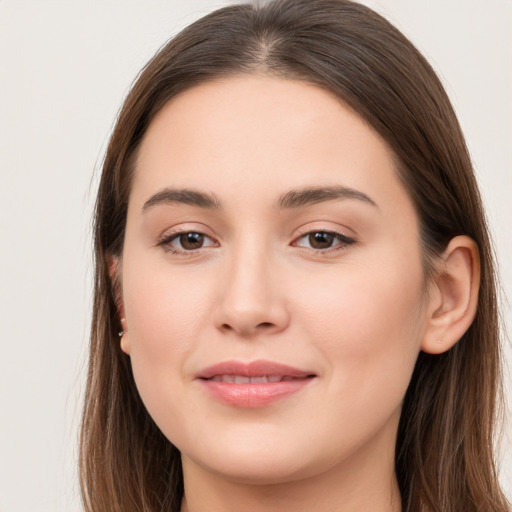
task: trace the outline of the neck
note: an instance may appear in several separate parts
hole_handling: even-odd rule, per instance
[[[367,494],[355,489],[350,489],[348,485],[340,484],[336,494],[317,485],[312,488],[312,482],[303,481],[292,485],[256,486],[226,485],[226,482],[220,482],[216,488],[204,488],[199,492],[189,488],[183,501],[181,512],[199,512],[207,510],[211,512],[238,512],[242,510],[246,512],[281,512],[285,510],[292,510],[296,512],[309,512],[313,511],[332,512],[385,512],[401,512],[401,507],[399,491],[396,481],[388,482],[386,488],[373,488]]]
[[[364,448],[336,466],[329,468],[322,473],[296,480],[270,484],[263,484],[242,482],[208,470],[184,456],[183,462],[185,493],[181,512],[240,512],[281,512],[286,509],[296,512],[310,512],[314,511],[335,512],[401,512],[401,500],[394,468],[394,443],[390,443],[389,437],[384,443],[382,439],[376,439]]]

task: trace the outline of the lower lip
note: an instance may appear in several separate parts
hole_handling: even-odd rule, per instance
[[[274,383],[242,383],[244,384],[220,382],[211,380],[201,380],[201,382],[208,392],[219,401],[232,406],[244,408],[255,408],[264,406],[296,393],[300,391],[312,381],[313,377],[304,378],[278,382]]]

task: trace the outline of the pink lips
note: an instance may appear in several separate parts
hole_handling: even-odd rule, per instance
[[[246,408],[262,407],[284,397],[299,391],[312,381],[315,375],[310,372],[273,362],[259,360],[248,363],[244,363],[236,361],[226,361],[204,369],[197,376],[201,383],[212,396],[218,400],[229,405]]]

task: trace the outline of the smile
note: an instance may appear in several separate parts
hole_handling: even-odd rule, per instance
[[[210,397],[227,405],[244,408],[253,408],[262,407],[301,391],[317,376],[313,373],[278,363],[263,361],[256,361],[249,363],[244,363],[236,361],[226,361],[204,369],[197,377],[199,381]]]

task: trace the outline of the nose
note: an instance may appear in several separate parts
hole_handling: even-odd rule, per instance
[[[250,338],[263,334],[275,334],[284,330],[289,324],[290,319],[284,286],[279,277],[279,271],[269,255],[261,251],[247,249],[233,255],[226,264],[220,280],[218,291],[218,300],[215,312],[215,327],[226,333],[231,332],[246,338]]]

